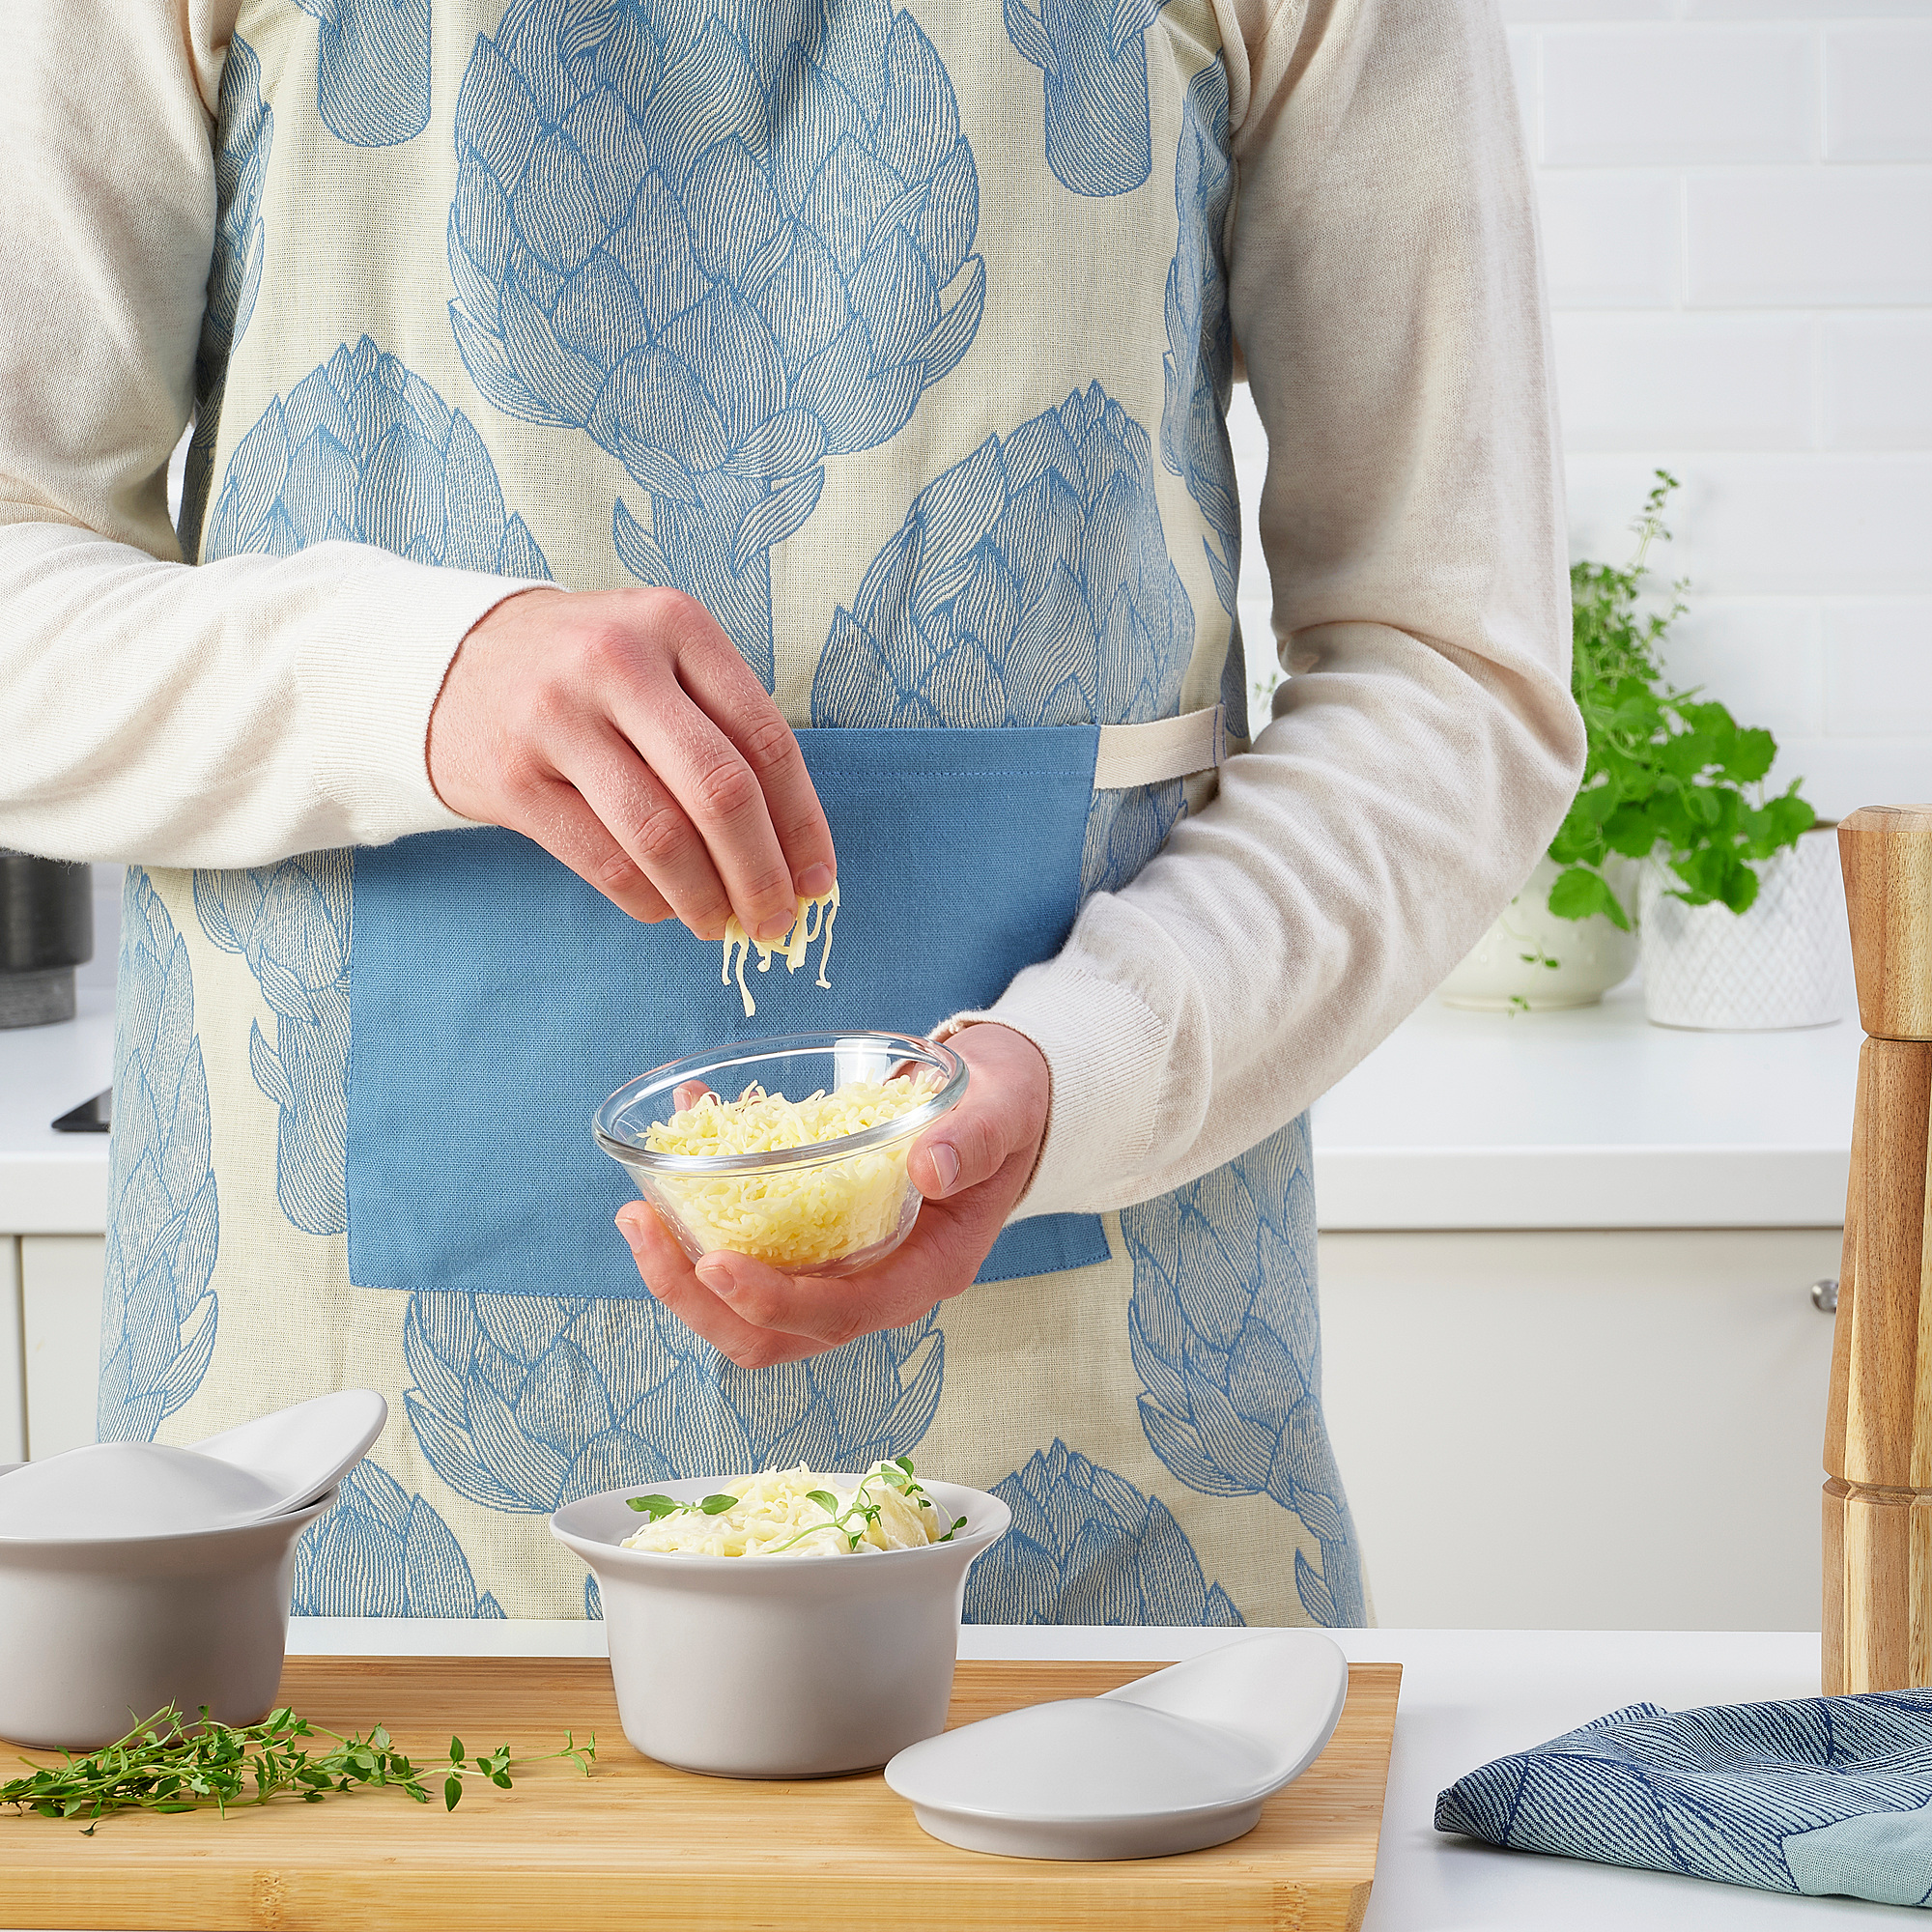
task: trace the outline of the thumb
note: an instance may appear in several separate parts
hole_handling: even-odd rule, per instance
[[[1020,1148],[1025,1124],[1011,1098],[996,1082],[983,1085],[971,1087],[958,1105],[916,1142],[908,1159],[908,1173],[923,1196],[936,1200],[961,1192],[992,1178]]]

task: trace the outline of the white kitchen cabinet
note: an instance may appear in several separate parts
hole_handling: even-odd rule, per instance
[[[36,1461],[97,1440],[97,1385],[104,1266],[104,1238],[85,1236],[31,1236],[17,1241],[24,1372],[27,1453]]]
[[[18,1266],[18,1241],[10,1236],[0,1235],[0,1465],[25,1460],[25,1387],[22,1352],[23,1343]]]
[[[1811,1301],[1810,1284],[1838,1273],[1838,1229],[1618,1231],[1324,1232],[1320,1250],[1326,1406],[1337,1456],[1364,1548],[1378,1620],[1388,1627],[1812,1630],[1819,1619],[1821,1453],[1833,1323]]]

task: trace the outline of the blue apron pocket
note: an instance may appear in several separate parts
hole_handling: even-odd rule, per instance
[[[838,851],[841,901],[825,990],[816,985],[817,947],[807,969],[748,975],[759,1011],[747,1019],[735,984],[720,983],[721,951],[673,924],[639,925],[529,840],[498,829],[426,835],[356,853],[350,979],[347,1182],[349,1279],[359,1287],[640,1298],[646,1293],[610,1219],[632,1191],[590,1138],[595,1104],[637,1072],[723,1041],[798,1031],[879,1027],[921,1033],[953,1010],[991,1005],[1018,971],[1058,952],[1075,916],[1098,731],[1090,725],[976,730],[816,730],[799,736]],[[1062,1214],[1020,1221],[1000,1236],[978,1278],[994,1282],[1094,1264],[1110,1252],[1098,1217]]]

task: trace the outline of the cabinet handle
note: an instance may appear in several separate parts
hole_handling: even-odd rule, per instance
[[[1824,1278],[1813,1283],[1809,1291],[1810,1298],[1815,1308],[1826,1315],[1834,1315],[1837,1308],[1839,1283],[1837,1278]]]

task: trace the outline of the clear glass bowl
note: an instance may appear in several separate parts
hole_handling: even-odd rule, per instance
[[[836,1277],[855,1272],[892,1253],[912,1231],[923,1198],[906,1174],[907,1154],[918,1136],[957,1104],[967,1089],[967,1067],[952,1050],[916,1037],[886,1033],[811,1033],[737,1042],[663,1065],[616,1090],[596,1112],[593,1130],[599,1147],[627,1169],[641,1197],[656,1209],[693,1261],[719,1249],[746,1253],[783,1272]],[[691,1156],[655,1152],[645,1145],[648,1131],[680,1111],[679,1093],[697,1086],[733,1101],[752,1084],[795,1101],[855,1082],[926,1069],[939,1083],[930,1097],[899,1117],[838,1139],[760,1152]]]

